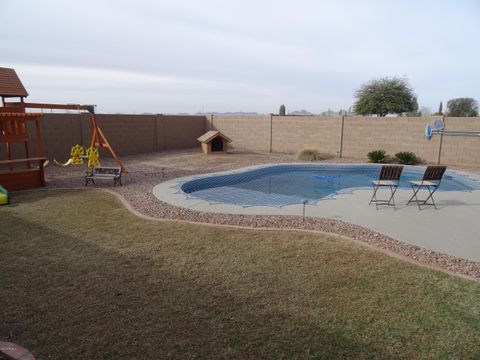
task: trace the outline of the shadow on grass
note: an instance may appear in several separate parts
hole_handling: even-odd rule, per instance
[[[335,238],[292,233],[233,230],[147,221],[137,218],[126,211],[116,198],[105,192],[30,192],[19,196],[19,207],[0,209],[0,275],[0,307],[2,311],[1,340],[16,342],[28,348],[39,358],[65,359],[262,358],[389,358],[401,355],[407,357],[474,357],[479,354],[480,310],[478,303],[480,288],[477,284],[417,267]]]
[[[263,306],[264,299],[260,299],[262,304],[246,303],[226,292],[216,283],[206,287],[188,277],[188,273],[182,274],[154,261],[148,256],[127,256],[52,230],[9,214],[10,231],[19,232],[23,229],[29,229],[21,237],[2,239],[1,254],[2,282],[0,296],[3,314],[0,336],[2,340],[20,343],[28,348],[39,358],[59,359],[70,358],[100,359],[107,358],[117,359],[136,358],[149,359],[172,358],[287,358],[317,356],[337,358],[343,356],[362,357],[376,352],[370,346],[353,339],[339,328],[326,327],[320,322],[309,323],[307,319],[298,319],[284,312],[276,313],[266,309],[261,313],[250,312]]]

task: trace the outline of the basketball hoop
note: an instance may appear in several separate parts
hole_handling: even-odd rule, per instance
[[[433,135],[457,136],[465,136],[469,137],[473,136],[477,137],[480,136],[480,131],[455,130],[445,130],[445,124],[443,120],[438,119],[431,123],[427,123],[425,130],[425,135],[427,140],[430,141]]]
[[[431,124],[427,124],[426,127],[425,131],[425,135],[427,140],[430,141],[432,136],[433,130]]]

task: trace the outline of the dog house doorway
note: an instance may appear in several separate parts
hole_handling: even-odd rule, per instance
[[[224,146],[223,142],[224,142],[222,138],[220,136],[216,136],[218,137],[213,138],[211,142],[211,151],[214,152],[223,152],[223,146]]]

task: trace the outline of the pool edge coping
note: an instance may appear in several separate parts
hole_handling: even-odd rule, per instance
[[[379,168],[386,164],[374,163],[331,163],[299,162],[290,162],[286,163],[269,163],[210,173],[185,176],[167,180],[159,183],[153,187],[152,192],[157,199],[171,205],[195,211],[239,215],[255,215],[254,208],[263,208],[280,209],[287,208],[291,209],[296,208],[303,207],[303,204],[288,204],[280,206],[262,205],[258,205],[244,206],[236,204],[217,202],[212,202],[186,194],[180,188],[181,184],[193,180],[225,175],[235,174],[263,168],[296,165],[337,166],[345,166],[354,167],[366,165]],[[354,188],[347,188],[329,195],[325,198],[316,200],[315,203],[307,203],[306,206],[317,206],[318,202],[322,201],[335,200],[336,196],[344,194],[351,194],[355,191],[368,189],[366,187],[358,187]],[[480,181],[480,175],[462,170],[447,169],[447,171],[464,176],[471,180]],[[233,207],[232,212],[225,212],[214,207],[216,206]],[[415,168],[425,168],[429,165],[403,165],[404,167]],[[257,215],[269,215],[263,212],[258,212]],[[163,198],[157,195],[167,195],[167,198]],[[212,207],[203,211],[202,207]],[[167,190],[177,188],[175,192]],[[241,211],[248,209],[252,211]],[[282,215],[272,213],[271,215]],[[287,217],[292,215],[285,214]]]

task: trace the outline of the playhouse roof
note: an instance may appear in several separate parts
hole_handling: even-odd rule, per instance
[[[24,97],[28,96],[28,93],[23,85],[20,80],[14,69],[0,67],[0,96],[5,97]]]
[[[233,141],[230,138],[218,131],[211,130],[199,137],[197,140],[202,143],[206,143],[218,136],[222,137],[225,141],[229,142]]]

